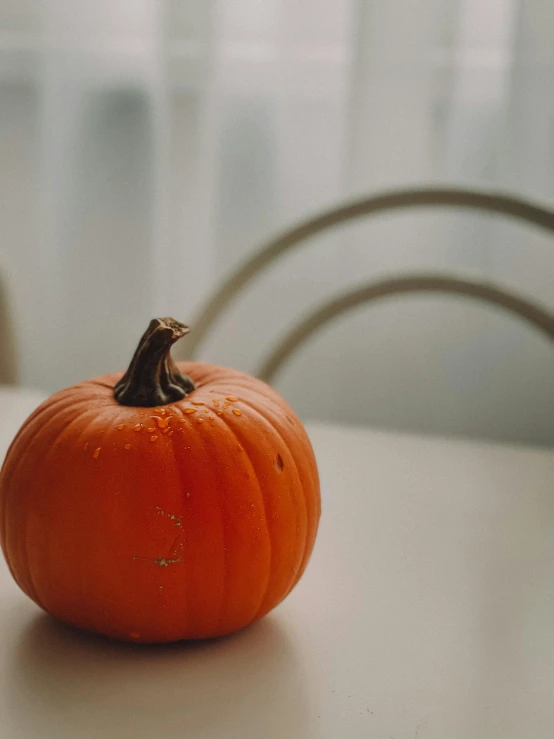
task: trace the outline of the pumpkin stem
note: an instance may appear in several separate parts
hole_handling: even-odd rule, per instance
[[[128,406],[151,407],[168,404],[182,399],[195,390],[195,385],[191,378],[181,373],[170,354],[171,346],[180,338],[189,332],[189,327],[171,318],[155,318],[150,323],[146,331],[141,338],[127,371],[114,387],[114,397],[119,404]]]

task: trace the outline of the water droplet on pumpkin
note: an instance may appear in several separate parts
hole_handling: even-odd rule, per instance
[[[219,416],[223,415],[223,411],[222,410],[218,410],[217,412],[216,410],[217,415]]]
[[[157,435],[153,435],[150,437],[150,441],[153,442],[155,442],[158,438],[158,436]]]
[[[209,418],[210,421],[214,421],[215,419],[216,418],[212,415],[210,415]]]
[[[242,411],[241,411],[238,409],[233,409],[233,413],[238,416],[242,415]]]
[[[115,427],[118,430],[122,430],[124,428],[125,424],[120,424]]]
[[[94,459],[97,459],[100,453],[101,449],[102,448],[96,448],[93,453],[92,455]]]
[[[168,434],[169,430],[170,431],[169,427],[165,427],[167,428],[163,428],[161,431],[162,434]]]
[[[133,427],[133,431],[138,432],[142,430],[143,429],[143,425],[142,423],[138,423]]]
[[[203,423],[204,419],[202,418],[198,418],[197,421],[199,423]]]
[[[239,444],[237,447],[237,449],[239,452],[243,452],[244,451],[243,447]]]
[[[197,412],[197,409],[195,408],[186,408],[184,411],[185,414],[192,414]]]
[[[156,423],[159,429],[160,428],[165,428],[168,426],[169,422],[169,418],[162,418],[157,416],[153,416],[152,418]]]
[[[194,401],[194,400],[190,402],[194,405],[199,406],[205,405],[206,404],[202,401]]]
[[[219,400],[214,398],[213,401],[213,405],[216,407],[218,407],[220,403],[220,401]]]
[[[124,448],[127,450],[131,449],[131,444],[127,443]]]
[[[85,443],[83,447],[83,450],[86,450],[88,448],[89,442],[88,441],[86,442]]]
[[[225,409],[228,408],[229,404],[229,402],[225,402],[223,405],[224,410]]]
[[[153,427],[149,427],[148,429],[147,427],[147,432],[149,433],[153,433],[155,430],[155,428]]]
[[[140,634],[137,632],[131,632],[129,636],[130,636],[131,639],[138,639],[140,638]]]
[[[236,402],[238,399],[238,397],[234,396],[228,396],[227,395],[226,400],[232,402]]]
[[[168,430],[168,436],[172,436],[174,432],[173,430]]]

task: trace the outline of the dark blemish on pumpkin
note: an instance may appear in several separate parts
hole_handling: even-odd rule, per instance
[[[282,458],[280,454],[277,454],[277,456],[275,462],[275,466],[278,471],[282,471],[284,467],[284,463]]]
[[[133,431],[137,432],[142,430],[143,429],[143,425],[142,423],[138,423],[133,427]]]
[[[97,459],[100,453],[101,449],[102,448],[96,448],[92,455],[94,459]]]
[[[289,423],[294,423],[292,418],[288,415],[284,416],[286,417],[287,421],[289,421]]]

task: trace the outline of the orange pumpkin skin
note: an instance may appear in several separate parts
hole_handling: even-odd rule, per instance
[[[184,399],[158,408],[122,406],[113,398],[113,389],[121,374],[106,375],[57,392],[29,417],[12,443],[0,474],[0,516],[2,549],[16,583],[42,608],[74,626],[121,640],[140,642],[163,642],[221,636],[240,629],[265,615],[285,598],[301,577],[313,549],[320,513],[319,480],[313,452],[304,427],[285,402],[266,384],[237,371],[200,363],[182,363],[177,366],[196,382],[196,390]]]

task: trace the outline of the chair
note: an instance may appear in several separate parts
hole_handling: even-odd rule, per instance
[[[12,385],[16,383],[17,377],[15,351],[15,341],[6,287],[0,273],[0,385]]]
[[[183,343],[180,358],[195,359],[202,343],[224,309],[238,294],[241,289],[277,260],[315,235],[349,221],[389,211],[412,208],[441,207],[477,210],[525,222],[554,233],[554,209],[513,195],[460,188],[441,187],[398,190],[375,195],[334,208],[304,222],[265,244],[231,274],[201,309],[193,323],[188,341]],[[363,303],[367,303],[388,296],[411,292],[434,292],[451,293],[479,300],[505,309],[525,320],[554,341],[554,313],[549,308],[541,306],[503,287],[449,273],[418,273],[383,279],[363,285],[318,307],[285,335],[271,352],[256,374],[267,382],[272,382],[285,361],[315,332],[328,322]]]

